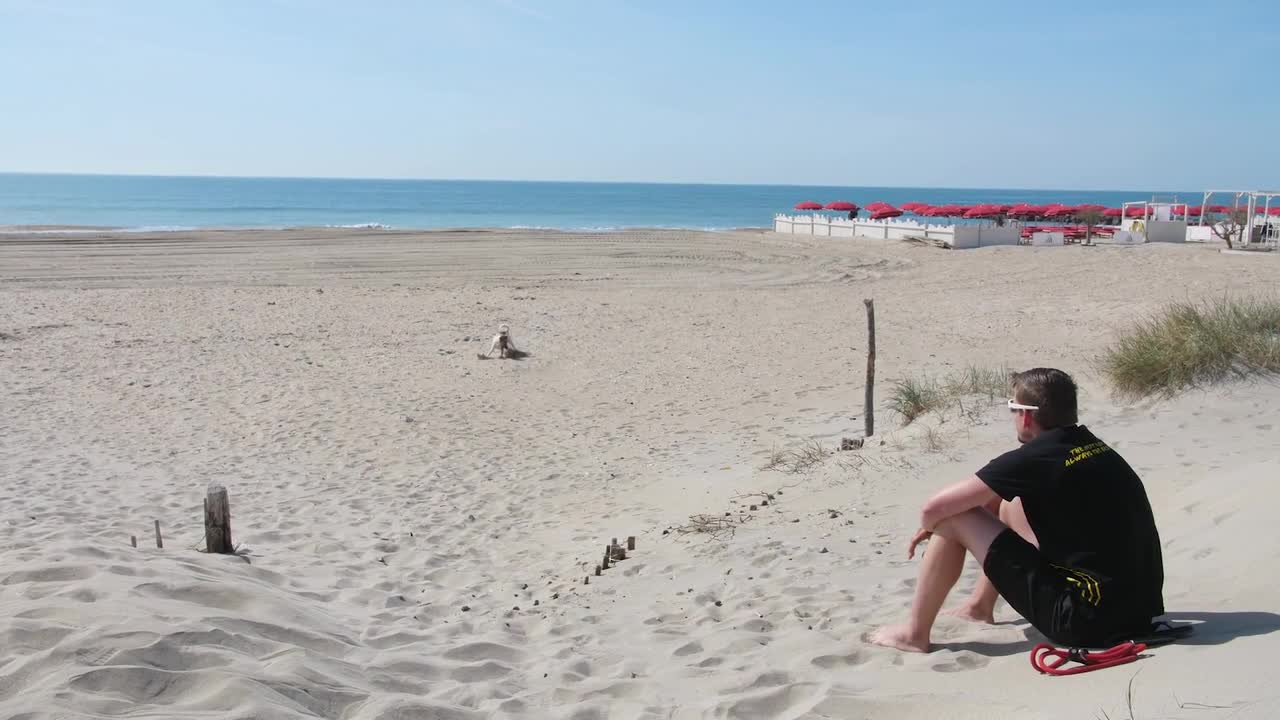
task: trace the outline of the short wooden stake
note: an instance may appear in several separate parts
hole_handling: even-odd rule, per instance
[[[157,543],[157,548],[163,549],[163,543],[160,522],[157,518],[154,522],[156,545]]]
[[[135,535],[131,535],[130,540],[131,538],[131,544],[133,548],[137,548],[137,539]]]
[[[225,487],[219,484],[210,485],[204,504],[205,515],[204,519],[207,553],[229,554],[234,552],[231,529],[231,521],[228,492]]]
[[[595,576],[601,576],[602,574],[602,568],[600,564],[596,564],[594,572]]]
[[[602,569],[607,570],[610,566],[610,561],[611,557],[610,548],[606,547],[603,558],[602,563]]]
[[[636,540],[635,536],[628,536],[626,545],[626,549],[630,551],[634,551],[636,546]]]
[[[583,584],[585,585],[589,585],[590,583],[590,576],[584,576],[584,580]]]
[[[618,542],[617,538],[612,538],[610,543],[610,547],[613,548],[617,548],[618,546]]]

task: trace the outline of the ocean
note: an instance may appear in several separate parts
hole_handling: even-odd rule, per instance
[[[381,226],[391,228],[545,228],[600,231],[639,227],[713,229],[771,226],[774,213],[789,212],[797,202],[848,200],[863,206],[876,200],[896,205],[914,200],[931,204],[1021,203],[1100,204],[1115,208],[1126,201],[1161,199],[1201,200],[1198,192],[1140,191],[1068,191],[980,189],[497,181],[252,178],[23,174],[0,174],[0,225],[104,226],[123,229],[264,228],[340,226]]]

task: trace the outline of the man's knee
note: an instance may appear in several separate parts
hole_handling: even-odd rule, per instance
[[[971,552],[980,563],[985,560],[986,552],[995,538],[1008,527],[987,509],[979,507],[957,514],[938,523],[935,529],[935,534],[948,538],[962,545]]]

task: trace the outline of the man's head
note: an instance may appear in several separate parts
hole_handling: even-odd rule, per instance
[[[1034,368],[1014,374],[1011,379],[1013,397],[1010,407],[1019,441],[1025,443],[1033,439],[1045,430],[1077,424],[1077,388],[1072,378],[1061,370],[1050,368]]]

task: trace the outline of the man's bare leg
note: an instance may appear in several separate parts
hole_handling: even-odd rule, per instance
[[[964,563],[966,549],[982,562],[992,541],[1007,528],[985,508],[975,508],[942,521],[937,527],[922,560],[908,622],[901,625],[887,626],[876,631],[870,637],[871,642],[909,652],[929,652],[931,628],[947,595],[959,578]]]
[[[962,604],[946,612],[945,614],[976,622],[994,624],[994,608],[999,598],[999,593],[984,573],[979,576],[971,596]],[[1020,499],[1010,501],[1001,501],[998,505],[998,514],[1002,523],[1012,529],[1029,542],[1038,548],[1038,541],[1028,522]]]

